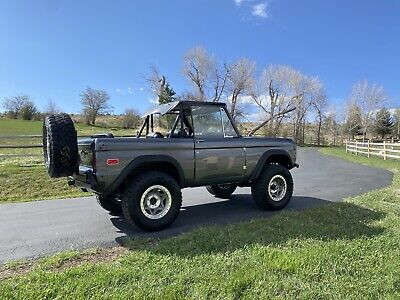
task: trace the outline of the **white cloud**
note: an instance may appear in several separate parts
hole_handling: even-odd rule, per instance
[[[243,2],[247,1],[245,0],[234,0],[235,5],[237,6],[241,6]]]
[[[141,86],[139,90],[141,91],[144,91],[144,88],[142,87]]]
[[[133,94],[133,89],[130,87],[128,87],[128,94]]]
[[[252,14],[255,16],[264,18],[268,18],[269,15],[267,11],[268,6],[266,2],[262,3],[260,3],[253,6]]]
[[[114,90],[116,91],[114,92],[118,93],[122,93],[122,90],[118,88]]]

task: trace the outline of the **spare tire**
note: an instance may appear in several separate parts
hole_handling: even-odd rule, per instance
[[[72,120],[68,114],[61,114],[57,115],[53,115],[45,117],[43,124],[43,148],[44,160],[46,168],[50,177],[55,178],[69,176],[75,173],[78,167],[78,156],[77,133]]]

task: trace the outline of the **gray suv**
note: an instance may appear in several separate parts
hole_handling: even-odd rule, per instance
[[[144,121],[142,126],[135,136],[118,138],[110,134],[102,134],[78,140],[74,125],[69,116],[64,114],[45,117],[43,129],[43,148],[45,163],[50,177],[68,177],[68,184],[96,193],[99,204],[113,214],[123,213],[127,221],[149,231],[164,229],[175,220],[181,208],[182,200],[181,189],[190,187],[205,186],[210,193],[219,198],[227,198],[239,187],[251,187],[252,195],[255,201],[261,208],[274,210],[284,208],[292,197],[293,187],[293,180],[289,170],[296,166],[296,144],[290,139],[276,138],[243,137],[230,116],[224,103],[184,101],[177,101],[152,108],[143,115]]]

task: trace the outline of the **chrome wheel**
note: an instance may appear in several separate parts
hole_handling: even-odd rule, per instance
[[[271,178],[271,179],[268,185],[268,194],[271,199],[272,200],[277,202],[282,200],[285,196],[287,191],[287,186],[286,179],[281,175],[276,175]]]
[[[146,189],[141,198],[140,205],[142,213],[149,219],[159,219],[163,217],[167,214],[171,207],[172,201],[172,197],[168,189],[161,185],[153,185]]]

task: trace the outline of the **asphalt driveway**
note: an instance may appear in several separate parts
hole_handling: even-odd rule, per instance
[[[15,259],[32,258],[70,249],[78,249],[97,246],[104,246],[116,244],[123,236],[146,236],[163,237],[181,233],[189,230],[197,226],[208,224],[226,224],[255,218],[272,216],[273,212],[262,211],[253,203],[249,188],[242,188],[237,190],[230,200],[223,200],[215,198],[208,193],[205,188],[192,188],[183,190],[183,209],[175,223],[169,228],[161,232],[147,233],[137,228],[128,225],[122,217],[112,216],[100,208],[93,197],[56,200],[49,200],[25,203],[7,204],[0,205],[0,263]],[[355,164],[336,158],[322,155],[316,149],[300,148],[298,158],[300,168],[292,171],[295,185],[294,196],[286,210],[301,210],[323,204],[329,201],[340,201],[344,198],[357,195],[371,190],[383,187],[390,184],[392,180],[392,174],[388,171]]]

